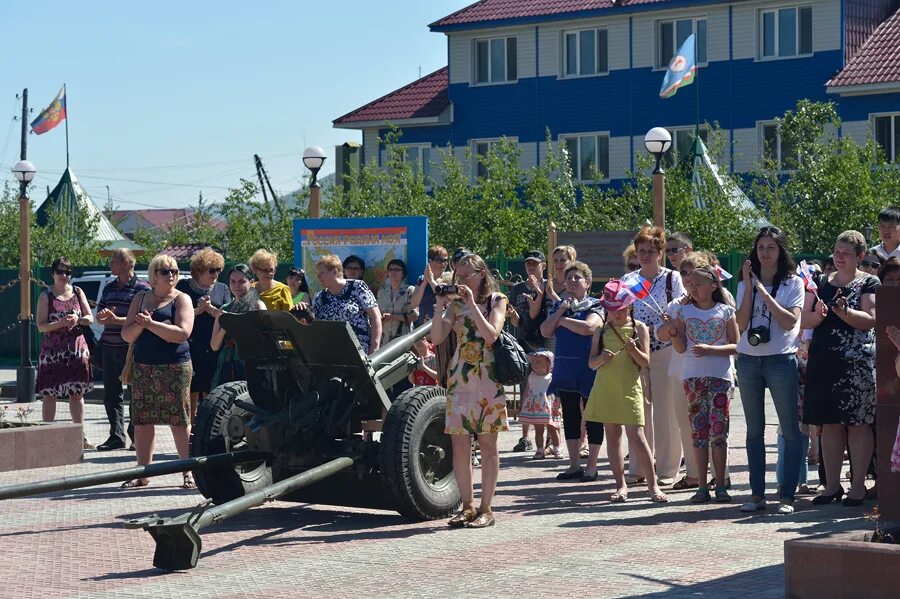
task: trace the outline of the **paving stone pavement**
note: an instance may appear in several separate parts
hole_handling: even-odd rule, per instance
[[[501,475],[495,508],[498,525],[484,530],[449,530],[443,522],[411,523],[391,512],[273,502],[204,530],[200,565],[191,571],[167,574],[152,567],[153,543],[147,532],[124,529],[123,521],[154,513],[169,517],[193,508],[204,499],[195,491],[179,489],[180,474],[157,478],[149,488],[121,492],[115,483],[94,488],[0,502],[0,597],[90,597],[94,598],[229,597],[452,597],[780,597],[784,595],[783,542],[788,539],[871,529],[862,514],[873,506],[812,508],[808,498],[798,499],[796,514],[786,517],[767,512],[748,515],[739,513],[737,504],[749,494],[744,440],[744,421],[737,398],[733,405],[730,464],[735,504],[689,504],[690,491],[670,493],[669,505],[651,504],[644,489],[635,486],[625,504],[611,504],[612,478],[604,461],[599,482],[564,484],[553,480],[563,462],[530,459],[530,454],[509,452],[518,437],[519,427],[501,435]],[[132,466],[133,452],[86,452],[83,464],[0,474],[2,485]],[[107,428],[103,406],[87,405],[86,433],[93,442],[103,442]],[[157,427],[157,459],[174,459],[174,444],[166,428]],[[775,425],[767,427],[770,490],[774,493]],[[36,403],[32,420],[39,418],[40,405]]]

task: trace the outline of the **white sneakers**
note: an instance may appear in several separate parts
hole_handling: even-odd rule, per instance
[[[767,506],[766,500],[763,498],[758,501],[754,501],[755,498],[752,498],[751,501],[745,503],[741,505],[740,510],[742,512],[753,512],[761,510],[765,510]]]
[[[793,514],[795,510],[793,504],[781,502],[776,513],[784,515]]]

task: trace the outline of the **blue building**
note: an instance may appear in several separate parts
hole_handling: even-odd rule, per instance
[[[728,150],[718,161],[736,173],[751,171],[763,156],[774,157],[784,171],[790,171],[792,149],[782,144],[775,119],[802,99],[836,102],[842,122],[841,133],[863,142],[873,134],[891,160],[900,161],[900,0],[481,0],[429,25],[447,38],[448,65],[335,120],[334,127],[362,130],[364,160],[384,164],[384,151],[377,142],[391,124],[401,127],[408,158],[433,175],[439,149],[450,145],[458,159],[485,152],[503,135],[518,143],[524,169],[541,163],[547,155],[546,131],[550,129],[553,144],[566,144],[577,180],[607,184],[623,178],[643,149],[643,134],[656,125],[671,130],[676,151],[688,151],[699,108],[700,122],[717,122],[728,136]],[[698,81],[667,100],[658,96],[664,72],[678,47],[693,32],[697,37]],[[472,162],[473,178],[479,166]]]

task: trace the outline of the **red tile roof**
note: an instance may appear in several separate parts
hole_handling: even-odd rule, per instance
[[[444,67],[432,73],[344,115],[333,121],[335,125],[359,122],[392,121],[439,116],[449,105],[448,92],[448,68]]]
[[[900,10],[898,10],[875,29],[871,36],[865,42],[843,70],[827,83],[827,87],[836,87],[890,83],[900,83]]]
[[[615,3],[610,0],[481,0],[431,24],[430,28],[437,29],[450,26],[515,19],[586,12],[612,8],[614,6],[629,6],[662,2],[668,0],[619,0]]]

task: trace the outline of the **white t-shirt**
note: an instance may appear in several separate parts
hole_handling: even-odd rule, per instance
[[[763,356],[796,353],[799,347],[800,327],[800,321],[799,317],[791,330],[784,330],[771,315],[759,294],[751,294],[754,300],[751,322],[747,330],[742,332],[737,349],[738,353],[755,356]],[[775,300],[779,305],[788,310],[795,308],[803,308],[805,291],[801,278],[797,276],[791,276],[781,282],[776,293]],[[750,328],[754,328],[766,325],[770,330],[770,341],[753,347],[747,340],[747,333]],[[738,310],[744,299],[744,281],[738,283],[736,298]],[[771,287],[766,287],[767,292],[771,293]]]
[[[683,307],[681,313],[685,326],[686,350],[682,355],[682,380],[701,377],[712,377],[732,381],[731,364],[730,356],[697,356],[692,353],[693,347],[698,344],[715,345],[727,345],[727,324],[735,312],[733,307],[720,303],[707,310],[703,310],[692,303]]]
[[[648,325],[653,331],[663,323],[658,313],[667,306],[670,300],[666,290],[668,280],[671,272],[671,299],[679,298],[686,294],[679,272],[664,268],[651,282],[650,296],[642,300],[633,302],[634,317]],[[655,335],[651,335],[650,342],[651,353],[670,346],[669,342],[660,342]]]
[[[879,243],[879,244],[873,247],[870,251],[874,251],[881,259],[882,261],[886,261],[891,257],[895,257],[900,258],[900,245],[892,252],[887,252],[886,248],[885,248],[883,243]]]
[[[676,377],[677,380],[681,380],[682,372],[682,354],[673,351],[670,359],[668,372],[669,376]],[[671,300],[666,308],[666,312],[671,320],[681,317],[683,305],[680,298]],[[654,336],[658,339],[658,334],[659,328],[654,328]]]

